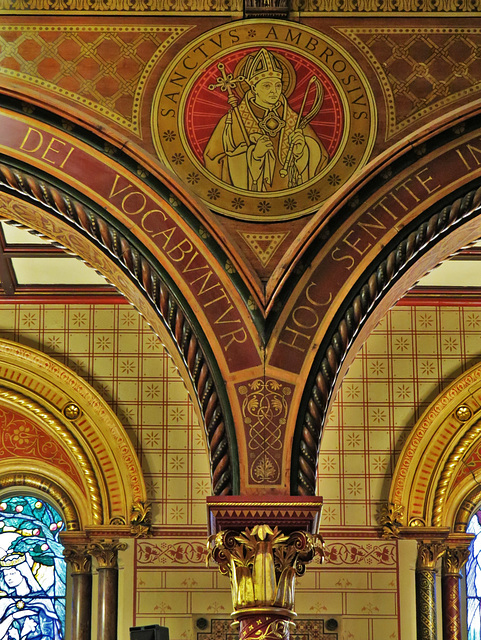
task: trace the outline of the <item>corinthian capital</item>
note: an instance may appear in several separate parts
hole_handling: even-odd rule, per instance
[[[97,541],[90,544],[89,549],[90,554],[96,558],[99,568],[111,568],[116,569],[118,565],[117,566],[118,551],[124,551],[127,547],[126,543],[121,543],[117,541],[103,541]]]
[[[298,531],[285,535],[276,526],[273,530],[265,523],[238,533],[231,531],[222,531],[210,537],[208,543],[208,555],[218,563],[221,573],[230,576],[233,603],[235,611],[257,608],[272,607],[292,611],[294,607],[294,595],[295,577],[304,574],[306,564],[318,556],[322,562],[323,554],[323,542],[319,535]]]
[[[459,546],[457,547],[448,547],[443,558],[443,575],[446,576],[450,575],[459,576],[461,569],[468,559],[469,557],[469,546]]]
[[[438,559],[442,557],[446,551],[446,544],[443,542],[434,541],[432,542],[419,542],[418,547],[417,570],[434,570]]]
[[[87,544],[66,544],[64,548],[63,554],[66,560],[70,565],[74,574],[87,574],[91,573],[92,560]]]

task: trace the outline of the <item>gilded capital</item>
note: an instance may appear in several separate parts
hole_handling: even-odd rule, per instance
[[[304,531],[298,531],[285,535],[276,526],[273,530],[265,523],[239,533],[232,531],[223,531],[211,536],[208,541],[208,558],[213,558],[219,565],[220,572],[230,577],[234,610],[238,612],[247,610],[272,608],[292,612],[294,607],[294,598],[295,578],[305,572],[305,566],[317,556],[322,561],[324,555],[322,538],[316,534],[311,534]]]
[[[469,546],[458,546],[456,547],[447,547],[445,554],[443,557],[443,576],[458,576],[463,566],[469,558]]]
[[[91,555],[96,558],[100,569],[109,568],[116,569],[117,567],[118,552],[124,550],[128,547],[125,543],[121,543],[117,541],[102,541],[97,541],[90,544],[88,548]]]
[[[92,558],[87,544],[66,544],[64,548],[63,554],[67,562],[70,564],[73,574],[90,574],[92,567]]]
[[[434,570],[438,559],[442,557],[446,551],[446,543],[434,541],[432,542],[419,542],[418,547],[417,565],[416,566],[417,570],[427,570],[429,571]]]

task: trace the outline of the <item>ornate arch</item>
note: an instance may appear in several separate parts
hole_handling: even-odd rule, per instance
[[[318,337],[321,343],[307,379],[294,432],[291,468],[291,494],[314,495],[316,491],[317,463],[319,446],[324,422],[330,405],[346,371],[365,339],[387,311],[423,275],[461,247],[479,236],[479,221],[481,196],[479,168],[477,164],[472,171],[459,178],[447,179],[446,184],[423,202],[419,201],[413,211],[406,211],[406,222],[402,224],[387,213],[390,223],[372,217],[362,223],[370,234],[383,232],[377,243],[372,241],[372,254],[359,260],[352,270],[353,287],[344,286],[342,300],[333,302],[326,314],[325,332]],[[470,113],[470,118],[449,130],[450,140],[445,130],[404,152],[402,163],[398,157],[374,176],[365,187],[367,205],[357,197],[352,198],[338,214],[340,226],[344,223],[347,229],[364,215],[372,213],[373,202],[382,201],[396,182],[395,172],[400,170],[401,180],[406,176],[407,167],[415,166],[414,171],[426,176],[421,159],[432,149],[432,157],[441,156],[444,142],[447,137],[446,152],[457,153],[456,137],[460,132],[479,135],[478,125]],[[334,240],[319,252],[318,263],[335,247]],[[309,275],[313,289],[319,276],[314,267]],[[326,306],[319,296],[316,301],[316,309]],[[298,304],[306,304],[300,296]],[[387,179],[389,183],[378,186]],[[294,301],[289,308],[296,308]]]
[[[2,489],[28,487],[47,494],[63,509],[67,522],[67,530],[89,532],[104,531],[114,535],[139,535],[148,529],[149,521],[145,487],[141,468],[132,444],[120,422],[106,403],[88,384],[66,367],[35,350],[0,339],[0,419],[2,426],[0,433],[0,485]]]
[[[481,364],[477,364],[459,377],[434,400],[414,427],[401,453],[392,480],[389,500],[396,512],[397,526],[417,528],[434,527],[438,529],[446,528],[454,533],[464,533],[470,516],[481,498],[480,486],[481,480]]]
[[[149,243],[140,241],[128,226],[128,220],[115,220],[110,213],[96,206],[71,186],[47,175],[36,167],[27,167],[17,160],[3,156],[0,162],[0,203],[3,211],[2,215],[52,238],[102,273],[135,305],[168,347],[196,404],[197,414],[205,429],[211,464],[212,488],[214,495],[224,495],[238,492],[239,478],[236,437],[225,386],[219,364],[220,358],[214,356],[210,344],[198,319],[199,312],[191,308],[165,264],[153,257]],[[161,196],[176,202],[178,195],[171,192],[169,183],[157,186]],[[85,131],[83,135],[91,140],[92,134]],[[108,147],[107,153],[114,153],[113,147]],[[232,290],[243,289],[237,284]]]

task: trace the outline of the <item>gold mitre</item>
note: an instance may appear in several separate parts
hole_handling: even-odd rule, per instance
[[[262,47],[255,55],[249,55],[243,70],[243,75],[248,84],[252,86],[261,80],[267,78],[276,78],[281,79],[283,71],[279,60],[271,53]]]
[[[15,553],[4,556],[0,560],[0,567],[13,567],[21,564],[26,561],[25,555],[21,553]]]

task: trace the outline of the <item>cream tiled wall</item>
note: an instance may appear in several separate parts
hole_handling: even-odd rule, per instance
[[[415,635],[411,596],[415,549],[377,538],[377,510],[387,499],[391,474],[404,441],[415,421],[443,387],[478,360],[481,352],[481,311],[476,308],[400,306],[389,313],[371,336],[350,369],[334,405],[323,436],[319,460],[319,493],[324,496],[323,529],[329,561],[322,567],[311,567],[298,582],[296,604],[299,615],[329,614],[342,616],[342,640],[411,640]],[[20,308],[4,305],[0,309],[0,336],[37,348],[64,362],[96,388],[116,411],[134,443],[141,460],[154,512],[155,538],[139,541],[120,558],[122,590],[120,640],[128,640],[128,626],[159,623],[169,626],[171,640],[194,639],[194,620],[200,616],[230,617],[231,605],[229,581],[205,564],[205,499],[209,492],[209,469],[203,432],[195,420],[194,410],[183,384],[158,339],[134,310],[125,305],[25,305]]]

